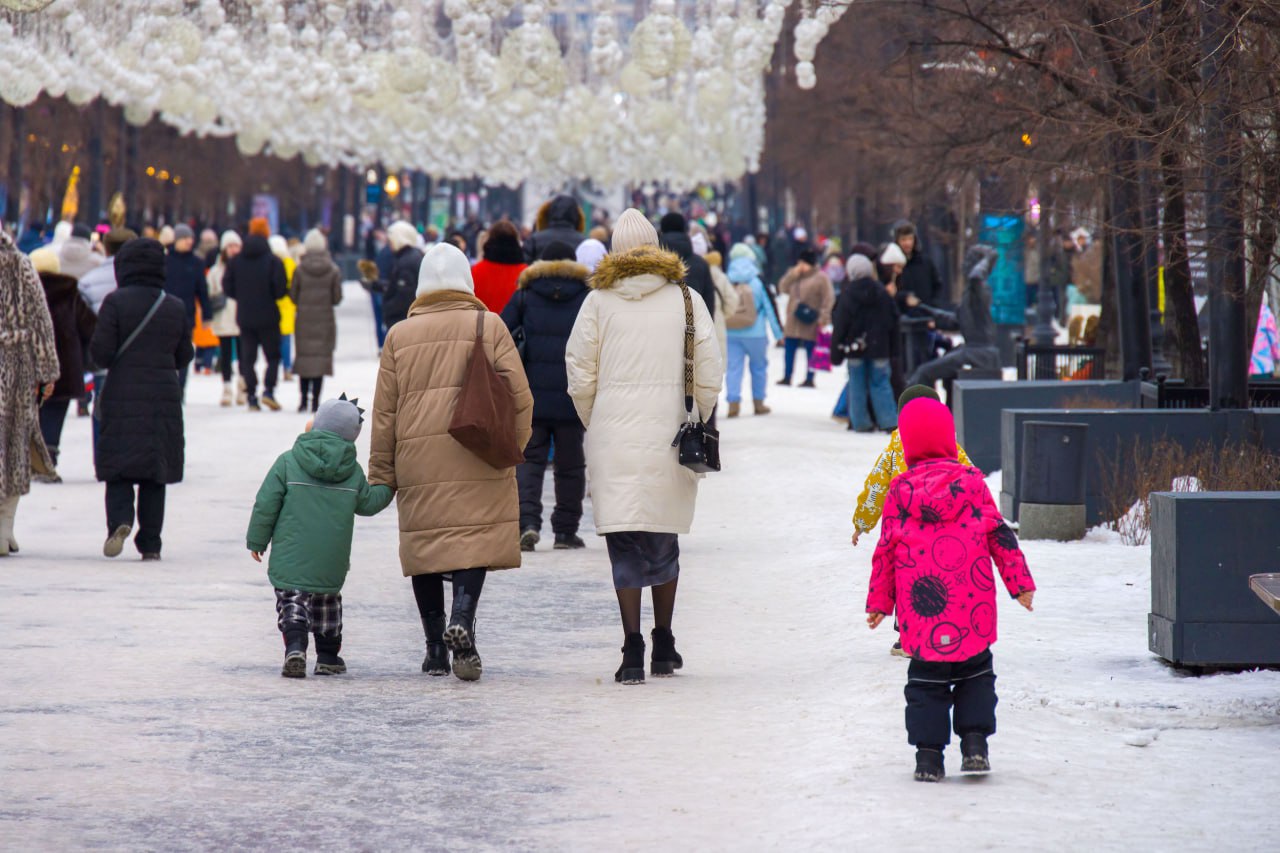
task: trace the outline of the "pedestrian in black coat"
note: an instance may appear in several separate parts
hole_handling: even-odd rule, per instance
[[[923,304],[935,307],[943,307],[948,301],[946,288],[932,260],[921,251],[917,231],[914,225],[906,220],[900,220],[894,224],[894,239],[907,259],[899,277],[898,284],[901,299],[912,293]]]
[[[175,241],[166,258],[165,277],[165,291],[183,301],[188,321],[194,329],[197,303],[206,324],[212,317],[204,261],[194,253],[195,236],[191,229],[185,224],[179,224],[175,229]],[[189,372],[184,368],[180,374],[180,382],[184,390]]]
[[[81,399],[85,393],[85,362],[84,353],[93,335],[96,317],[80,295],[75,277],[40,269],[39,274],[52,321],[59,364],[59,376],[54,385],[52,394],[40,407],[39,417],[41,432],[52,461],[57,464],[59,457],[59,446],[67,412],[71,401]]]
[[[679,256],[687,268],[686,284],[692,290],[698,293],[706,304],[713,319],[716,312],[715,286],[708,266],[705,260],[694,253],[686,219],[682,214],[673,212],[665,215],[660,222],[660,242],[663,247]]]
[[[120,553],[134,523],[134,491],[136,486],[138,533],[134,543],[145,559],[159,559],[166,485],[182,481],[184,464],[184,431],[181,390],[178,374],[193,359],[192,328],[181,300],[165,294],[165,254],[160,242],[146,238],[128,241],[117,253],[114,268],[119,288],[107,296],[100,311],[90,348],[94,361],[109,371],[98,401],[101,432],[95,449],[96,478],[106,484],[108,537],[103,554],[113,557]],[[137,329],[142,328],[125,352],[120,349]],[[143,327],[143,320],[158,302],[158,307]]]
[[[535,222],[534,232],[524,244],[526,259],[530,264],[540,259],[547,248],[554,242],[561,242],[574,249],[586,239],[585,228],[585,216],[579,204],[572,196],[558,195],[541,206]]]
[[[263,380],[264,390],[262,402],[273,410],[279,410],[274,391],[278,377],[281,353],[280,313],[277,302],[288,294],[288,281],[283,263],[272,252],[268,243],[269,227],[265,219],[256,218],[250,222],[250,236],[245,239],[242,251],[228,262],[222,281],[223,290],[228,298],[236,300],[240,350],[239,363],[251,410],[258,410],[256,361],[260,347],[268,363]]]
[[[521,503],[521,548],[530,552],[541,538],[543,482],[553,444],[556,505],[551,517],[556,549],[585,547],[577,534],[582,515],[586,483],[584,444],[585,431],[567,390],[566,346],[580,309],[588,293],[589,268],[576,262],[574,246],[555,241],[544,250],[542,258],[521,272],[517,290],[501,315],[509,330],[522,330],[525,342],[523,359],[534,401],[533,434],[525,450],[525,462],[516,468]]]
[[[887,431],[897,427],[897,411],[892,386],[891,363],[898,336],[899,312],[894,299],[876,277],[872,261],[864,255],[852,254],[847,263],[848,281],[842,289],[833,310],[832,361],[836,366],[847,359],[849,374],[849,402],[850,430],[869,432],[876,425]]]
[[[419,272],[424,255],[416,245],[401,246],[395,253],[390,278],[380,283],[383,295],[383,316],[385,324],[388,329],[407,318],[409,310],[416,297]]]

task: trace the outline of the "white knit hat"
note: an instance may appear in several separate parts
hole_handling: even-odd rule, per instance
[[[471,265],[466,256],[455,246],[447,242],[435,245],[426,252],[420,265],[416,295],[420,297],[431,292],[444,291],[453,291],[474,294],[474,285],[471,272]]]
[[[231,245],[242,245],[243,242],[239,234],[233,230],[227,230],[222,233],[220,240],[220,249],[224,250]]]
[[[657,231],[647,217],[637,209],[629,208],[619,218],[614,228],[612,239],[612,254],[620,254],[645,245],[657,246],[659,242]]]
[[[703,257],[708,253],[709,247],[707,238],[704,233],[699,231],[693,234],[691,238],[691,242],[693,251],[696,256]]]
[[[419,245],[420,235],[411,223],[403,220],[399,220],[391,224],[387,230],[388,241],[393,251],[398,251],[402,248]]]
[[[311,229],[307,234],[304,241],[304,248],[306,252],[322,252],[328,250],[328,241],[323,232],[318,229]]]
[[[575,252],[577,262],[585,266],[593,272],[603,257],[608,254],[608,250],[601,241],[594,239],[588,239],[579,244]]]
[[[863,255],[855,253],[850,256],[846,265],[846,271],[851,282],[861,279],[875,277],[874,267],[870,259]]]
[[[894,265],[904,265],[908,262],[906,256],[896,242],[891,242],[885,249],[880,258],[880,263],[887,266]]]

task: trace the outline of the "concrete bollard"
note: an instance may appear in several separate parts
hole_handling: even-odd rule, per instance
[[[1082,539],[1087,530],[1085,500],[1085,468],[1088,425],[1081,423],[1026,421],[1023,427],[1023,447],[1019,473],[1021,500],[1019,512],[1019,536],[1024,539],[1047,539],[1061,541],[1072,541]]]

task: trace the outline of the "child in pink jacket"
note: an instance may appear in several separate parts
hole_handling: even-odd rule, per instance
[[[989,771],[987,738],[995,732],[995,678],[990,647],[996,640],[996,601],[993,560],[1008,592],[1030,611],[1035,587],[1015,534],[1003,521],[979,470],[958,463],[954,424],[950,411],[938,401],[923,398],[911,401],[900,413],[899,429],[909,470],[895,479],[887,496],[867,600],[868,624],[873,629],[896,608],[903,650],[912,659],[908,671],[906,721],[909,743],[917,747],[915,780],[937,782],[944,776],[943,751],[950,740],[951,710],[954,704],[954,729],[961,742],[963,772]]]

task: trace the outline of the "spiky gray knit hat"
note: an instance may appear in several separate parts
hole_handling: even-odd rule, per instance
[[[325,401],[318,408],[313,420],[313,429],[331,432],[353,443],[359,435],[362,427],[364,410],[358,407],[358,400],[348,400],[344,392],[339,398]]]

